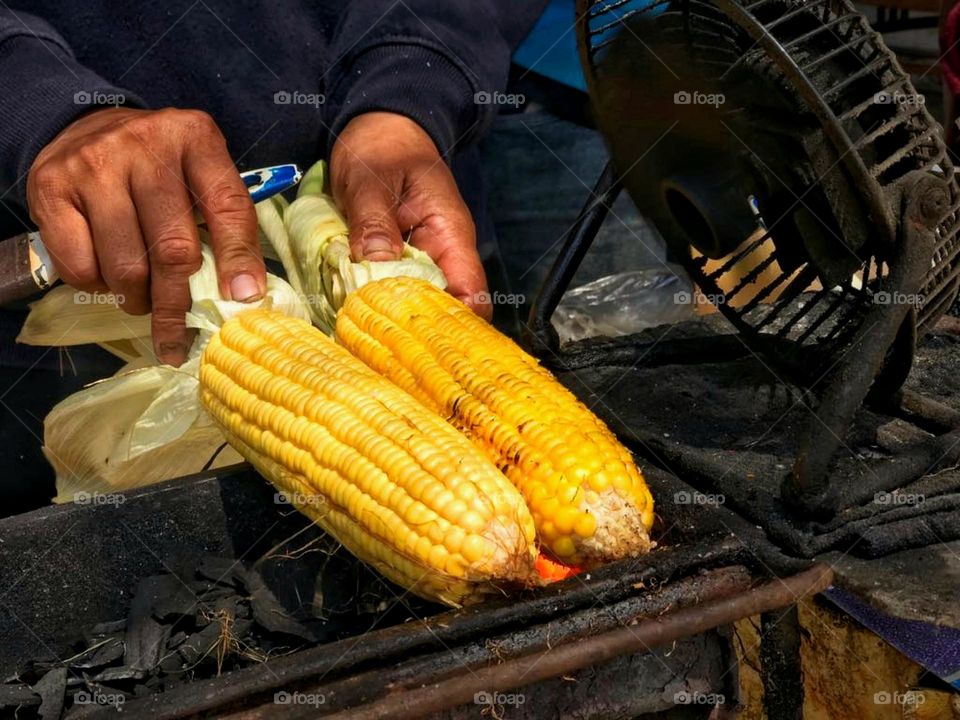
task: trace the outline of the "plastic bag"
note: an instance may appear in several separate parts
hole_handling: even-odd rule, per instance
[[[684,270],[678,266],[666,265],[624,272],[602,277],[566,292],[554,313],[552,321],[563,343],[599,336],[613,337],[635,333],[654,326],[688,320],[694,318],[693,287]]]

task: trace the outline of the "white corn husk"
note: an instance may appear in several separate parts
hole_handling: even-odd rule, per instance
[[[112,493],[198,472],[216,456],[215,467],[243,460],[230,448],[221,449],[226,438],[201,408],[198,397],[198,376],[200,356],[207,341],[225,320],[244,310],[267,305],[306,320],[309,314],[299,295],[284,280],[268,274],[266,298],[250,305],[221,299],[212,252],[204,246],[202,268],[189,279],[193,304],[187,316],[187,325],[199,330],[186,362],[179,368],[158,364],[151,350],[132,360],[116,375],[88,386],[57,404],[44,419],[44,453],[56,472],[58,502],[69,501],[96,493]],[[74,344],[78,336],[87,341],[101,330],[101,336],[123,341],[128,316],[119,312],[92,314],[71,326],[58,321],[59,344]],[[46,312],[47,295],[31,308],[31,313]],[[42,336],[36,332],[31,339]]]

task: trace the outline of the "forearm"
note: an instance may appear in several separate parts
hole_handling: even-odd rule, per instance
[[[368,111],[384,110],[408,116],[423,126],[444,156],[456,145],[467,143],[478,137],[491,121],[497,108],[475,101],[478,93],[504,89],[511,54],[541,11],[545,1],[509,2],[502,0],[449,0],[443,3],[414,0],[395,4],[387,0],[367,0],[347,3],[331,49],[333,61],[326,74],[327,103],[325,114],[332,141],[351,118]]]

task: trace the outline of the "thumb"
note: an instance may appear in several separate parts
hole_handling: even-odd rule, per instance
[[[356,261],[366,260],[377,261],[399,259],[403,249],[403,242],[397,220],[397,203],[390,189],[378,180],[374,180],[356,184],[343,194],[342,206],[347,218],[350,229],[349,239],[352,257]]]

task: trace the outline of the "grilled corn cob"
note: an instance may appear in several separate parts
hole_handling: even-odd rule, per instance
[[[566,564],[589,566],[645,552],[653,546],[648,536],[653,520],[652,498],[629,452],[617,440],[611,431],[534,359],[451,296],[425,282],[412,278],[396,277],[373,282],[348,295],[336,321],[336,339],[369,366],[449,420],[485,450],[523,494],[533,515],[540,545]]]
[[[475,602],[501,585],[534,583],[535,533],[532,518],[519,493],[481,451],[439,417],[367,367],[306,322],[264,309],[247,312],[225,323],[203,351],[200,374],[202,404],[225,431],[231,444],[302,511],[337,538],[347,549],[391,579],[418,594],[453,605]]]

